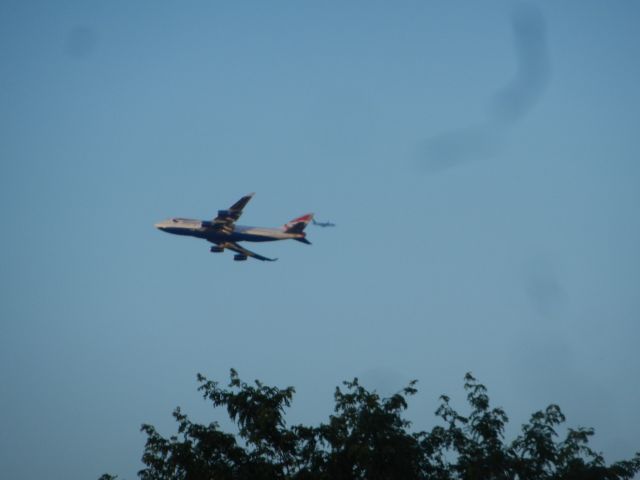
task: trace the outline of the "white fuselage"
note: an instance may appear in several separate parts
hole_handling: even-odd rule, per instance
[[[232,230],[228,232],[223,230],[212,230],[212,222],[189,219],[179,218],[172,218],[155,224],[155,227],[165,232],[185,236],[191,236],[204,239],[214,243],[221,243],[227,241],[235,242],[239,241],[260,242],[304,238],[304,233],[291,233],[285,232],[283,228],[273,228],[233,225]]]

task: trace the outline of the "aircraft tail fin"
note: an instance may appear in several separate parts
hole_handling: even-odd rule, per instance
[[[286,233],[303,233],[305,228],[313,219],[313,215],[314,214],[310,213],[297,218],[296,218],[285,224],[283,228]]]

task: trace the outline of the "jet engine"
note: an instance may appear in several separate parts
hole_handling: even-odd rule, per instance
[[[218,246],[211,246],[210,248],[210,252],[215,253],[221,253],[224,251],[224,247]]]
[[[234,260],[237,261],[243,261],[247,260],[247,255],[241,254],[238,254],[234,255]]]

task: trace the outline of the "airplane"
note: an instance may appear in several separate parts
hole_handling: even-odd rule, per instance
[[[330,221],[324,222],[317,222],[314,218],[313,221],[313,225],[321,227],[334,227],[336,226],[335,223],[329,222]]]
[[[306,238],[305,228],[313,219],[313,214],[311,213],[295,218],[280,228],[267,228],[236,225],[235,223],[240,217],[244,208],[256,193],[252,193],[242,197],[227,210],[219,210],[217,216],[211,221],[180,218],[172,218],[156,223],[155,227],[162,231],[178,235],[189,236],[204,239],[216,245],[210,247],[210,251],[214,253],[220,253],[227,249],[237,253],[233,256],[235,261],[243,261],[250,257],[263,261],[276,261],[278,258],[268,258],[248,250],[238,244],[239,241],[259,242],[293,239],[306,244],[312,244]]]

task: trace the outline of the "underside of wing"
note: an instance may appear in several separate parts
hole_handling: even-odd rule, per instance
[[[210,225],[210,228],[219,231],[223,231],[230,234],[233,230],[233,225],[241,216],[244,208],[254,195],[253,193],[244,196],[230,207],[228,210],[219,210],[217,215]]]
[[[258,254],[244,248],[234,242],[226,242],[224,243],[220,243],[219,246],[233,251],[239,254],[247,257],[251,257],[263,261],[276,261],[277,258],[272,259]]]

